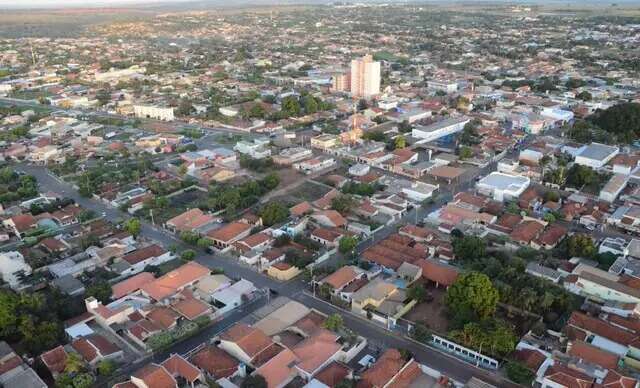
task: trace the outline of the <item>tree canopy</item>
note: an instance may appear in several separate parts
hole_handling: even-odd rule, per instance
[[[477,272],[471,272],[460,275],[454,284],[449,287],[446,296],[446,303],[449,309],[455,314],[465,314],[472,313],[482,319],[489,317],[495,312],[499,297],[498,291],[493,285],[487,275]]]

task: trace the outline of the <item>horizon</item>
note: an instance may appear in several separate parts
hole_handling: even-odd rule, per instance
[[[41,9],[45,10],[58,9],[92,8],[131,7],[156,7],[195,4],[207,4],[213,6],[227,6],[231,5],[222,0],[103,0],[88,2],[84,0],[67,0],[63,1],[57,0],[0,0],[0,9]],[[393,4],[404,3],[452,3],[451,1],[442,0],[317,0],[236,0],[231,6],[242,6],[287,5],[297,4],[301,5],[310,4],[327,4],[339,2],[354,3],[389,3]],[[613,3],[603,3],[597,0],[460,0],[453,3],[484,3],[491,5],[518,3],[536,5],[550,4],[579,5],[602,5],[602,7],[610,7]],[[634,4],[640,4],[640,0],[617,0],[615,4],[628,6]]]

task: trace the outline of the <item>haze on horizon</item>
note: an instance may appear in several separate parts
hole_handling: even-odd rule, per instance
[[[22,9],[29,8],[98,8],[114,6],[157,5],[183,3],[201,3],[205,2],[214,5],[229,5],[227,1],[217,0],[108,0],[89,1],[83,0],[0,0],[0,8],[18,8]],[[548,3],[597,4],[602,3],[597,0],[459,0],[458,3],[471,2],[502,3],[526,3],[535,4]],[[254,4],[258,5],[273,4],[291,4],[330,3],[335,1],[329,0],[235,0],[236,5],[247,5]],[[410,2],[452,2],[443,0],[416,0],[412,1],[402,0],[345,0],[349,2],[393,3]],[[626,5],[635,3],[640,4],[640,0],[618,0],[614,3]]]

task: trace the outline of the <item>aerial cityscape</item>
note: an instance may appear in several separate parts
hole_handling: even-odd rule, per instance
[[[633,1],[417,1],[413,2],[289,1],[70,1],[1,1],[0,9],[0,387],[7,388],[219,388],[439,388],[443,387],[640,388],[640,3]]]

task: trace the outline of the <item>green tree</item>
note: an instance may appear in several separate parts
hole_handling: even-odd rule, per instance
[[[181,259],[185,261],[190,261],[194,260],[196,256],[196,252],[193,250],[188,249],[188,250],[183,251],[181,255]]]
[[[487,275],[477,272],[469,272],[459,276],[457,280],[448,288],[445,300],[448,307],[454,314],[467,314],[470,312],[482,319],[489,317],[495,312],[499,297],[498,291],[493,285]]]
[[[509,379],[518,384],[525,386],[530,386],[535,376],[534,373],[521,363],[513,361],[509,361],[506,365],[505,370],[506,368],[507,375]]]
[[[411,332],[411,337],[416,340],[422,343],[429,343],[432,339],[432,334],[431,332],[425,325],[421,324],[416,324]]]
[[[352,236],[344,236],[340,239],[339,244],[339,249],[340,253],[345,254],[347,254],[353,252],[356,247],[358,243],[358,239],[356,237]]]
[[[280,202],[270,202],[260,210],[259,214],[262,219],[264,225],[268,227],[282,222],[288,218],[289,214],[289,209],[284,205]]]
[[[116,366],[113,360],[104,359],[99,362],[97,366],[98,373],[102,376],[110,376],[115,371],[116,367]]]
[[[280,179],[278,175],[274,173],[271,173],[261,180],[262,183],[267,190],[272,190],[276,188],[279,184],[280,183]]]
[[[316,99],[312,96],[308,94],[302,98],[302,106],[304,107],[305,113],[310,114],[316,113],[319,109],[319,105]]]
[[[356,201],[349,195],[340,195],[331,200],[331,205],[332,209],[342,213],[348,212],[351,209],[356,205]]]
[[[105,304],[110,300],[112,294],[112,290],[110,284],[105,281],[99,281],[87,287],[85,296],[89,297],[91,296]]]
[[[177,115],[182,116],[187,116],[195,112],[195,109],[189,99],[184,98],[182,99],[181,99],[175,111]]]
[[[460,159],[467,159],[473,156],[473,151],[470,147],[464,146],[459,148],[459,155]]]
[[[402,149],[406,147],[406,140],[404,136],[400,135],[394,139],[394,145],[395,149]]]
[[[246,377],[241,384],[240,388],[268,388],[268,385],[264,377],[258,374],[254,374]]]
[[[337,332],[343,328],[344,324],[343,319],[341,315],[337,313],[336,313],[329,315],[326,319],[323,325],[325,328],[331,331]]]
[[[577,98],[584,101],[591,101],[592,99],[592,94],[587,91],[582,91],[576,95],[576,99]]]
[[[281,110],[288,116],[299,116],[301,112],[301,107],[298,98],[291,96],[286,96],[282,101],[281,106]]]
[[[213,241],[210,239],[205,237],[203,238],[199,238],[197,241],[196,245],[200,248],[205,249],[213,245]]]
[[[411,299],[416,301],[418,303],[424,302],[426,300],[428,293],[427,295],[427,291],[422,284],[416,284],[412,286],[407,290],[407,297]]]
[[[484,257],[486,254],[486,245],[484,241],[480,238],[473,236],[464,236],[461,238],[454,238],[453,243],[454,252],[457,258],[463,261],[470,261],[480,257]]]
[[[592,258],[597,254],[597,250],[592,239],[589,235],[585,234],[574,234],[567,239],[567,252],[569,257],[573,257]]]
[[[139,219],[135,218],[131,218],[125,222],[124,229],[129,233],[135,238],[140,234],[141,230],[141,223]]]

